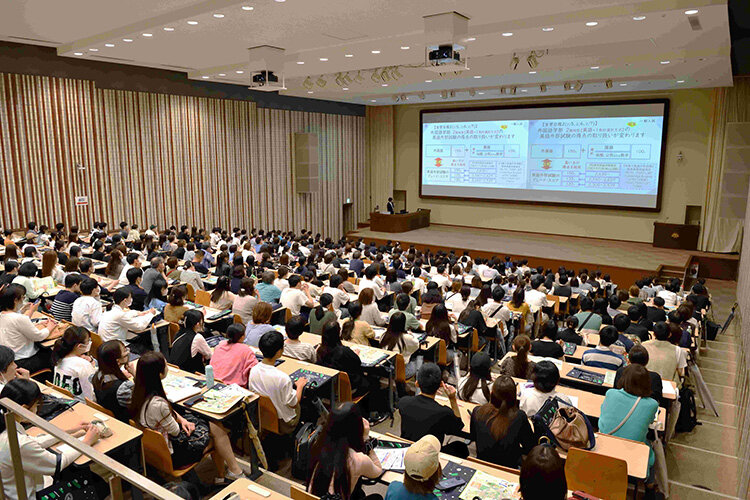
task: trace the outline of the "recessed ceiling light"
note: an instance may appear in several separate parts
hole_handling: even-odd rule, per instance
[[[302,65],[306,63],[303,61],[297,61],[298,66],[299,65]]]
[[[389,84],[384,84],[386,83],[380,85],[383,87],[387,87],[388,85]]]
[[[226,75],[225,73],[219,73],[218,76],[223,77],[227,76]]]
[[[408,50],[411,48],[408,46],[401,46],[401,48],[400,46],[401,50]]]
[[[374,102],[373,103],[377,101],[375,99],[371,99],[373,100],[370,100],[370,102]]]
[[[663,65],[670,64],[671,61],[667,60],[663,61],[659,61],[661,62],[659,63]]]
[[[125,42],[133,42],[133,39],[127,38],[126,38],[121,39]]]
[[[100,50],[97,48],[90,48],[89,51],[93,52],[97,52]]]
[[[193,25],[197,25],[198,23],[198,21],[191,20],[186,22],[188,23],[186,24]]]
[[[475,41],[476,39],[476,37],[470,37],[465,40],[465,41],[469,42],[471,41]]]
[[[696,9],[689,9],[691,10],[686,10],[684,13],[687,15],[693,15],[698,14],[699,11]]]
[[[174,28],[172,27],[164,27],[163,30],[169,32],[173,32],[174,30]]]
[[[586,26],[591,27],[599,25],[597,24],[599,23],[595,21],[591,21],[586,23]]]
[[[74,52],[74,55],[81,56],[84,54],[81,52]]]
[[[477,92],[478,95],[483,95],[486,93],[482,92]]]
[[[544,32],[549,32],[554,30],[554,28],[552,27],[543,27],[542,30]]]
[[[434,80],[425,80],[425,83],[430,83]]]
[[[535,74],[538,72],[536,71],[530,71],[527,73],[531,74]]]
[[[371,53],[374,54],[379,54],[382,52],[379,50],[372,50]]]
[[[598,70],[601,68],[598,66],[591,66],[590,69],[593,70]]]
[[[627,83],[621,83],[618,85],[622,87],[627,86]]]
[[[115,47],[115,44],[111,43],[107,43],[106,42],[105,47],[109,47],[110,48]]]
[[[346,59],[347,58],[351,58],[355,56],[352,54],[345,54]]]
[[[242,74],[245,72],[242,70],[236,70],[236,73],[238,74]]]
[[[315,92],[311,91],[306,92],[309,94],[313,94]]]
[[[528,92],[528,90],[526,89],[521,89],[521,92]]]
[[[220,13],[215,13],[214,12],[213,17],[216,18],[220,19],[225,17],[225,15]]]
[[[154,35],[151,33],[143,33],[142,36],[147,37],[151,37]]]
[[[205,75],[201,77],[204,79],[209,79],[210,77]]]
[[[685,83],[685,80],[677,80],[677,83]]]
[[[282,3],[286,1],[287,0],[275,0],[275,2],[280,3]]]
[[[501,36],[508,37],[513,36],[513,33],[511,32],[505,32],[501,34],[503,35]]]
[[[243,11],[244,10],[246,11],[250,11],[254,10],[254,8],[253,6],[249,6],[245,5],[241,7]]]
[[[473,77],[473,78],[478,79],[482,78],[482,76],[480,75],[476,75],[474,76]]]
[[[343,87],[342,90],[347,91],[350,89],[347,87]]]
[[[323,62],[327,62],[328,60],[328,58],[320,58],[319,60]]]
[[[647,16],[635,16],[634,15],[633,20],[637,21],[641,21],[647,18],[645,17]]]

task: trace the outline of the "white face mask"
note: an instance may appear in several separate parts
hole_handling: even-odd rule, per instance
[[[90,339],[87,343],[83,344],[82,345],[85,350],[84,352],[89,352],[91,348],[92,344],[92,342]]]

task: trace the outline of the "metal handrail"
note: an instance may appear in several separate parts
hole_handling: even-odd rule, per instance
[[[123,500],[121,479],[124,479],[135,487],[147,492],[158,500],[182,500],[179,496],[170,492],[161,486],[79,440],[20,405],[7,398],[2,398],[0,402],[0,406],[8,411],[4,414],[13,467],[18,500],[28,500],[26,489],[25,475],[21,458],[17,432],[17,424],[14,413],[20,416],[45,432],[78,451],[113,474],[109,481],[110,490],[113,500]]]

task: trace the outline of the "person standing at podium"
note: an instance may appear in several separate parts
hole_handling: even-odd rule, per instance
[[[388,198],[387,207],[387,212],[390,214],[395,214],[395,205],[392,197],[390,197]]]

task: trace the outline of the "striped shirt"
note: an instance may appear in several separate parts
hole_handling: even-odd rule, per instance
[[[626,364],[624,358],[620,355],[615,353],[607,347],[600,346],[585,351],[582,357],[582,365],[601,368],[612,370],[616,370]]]
[[[63,320],[68,321],[72,321],[72,314],[73,304],[79,295],[68,290],[60,291],[55,298],[51,307],[51,313],[55,319],[59,321]]]

